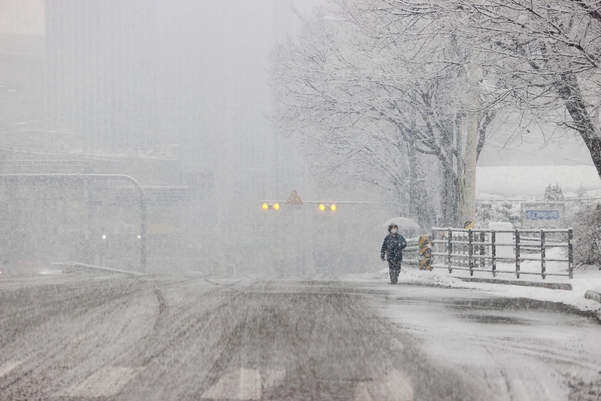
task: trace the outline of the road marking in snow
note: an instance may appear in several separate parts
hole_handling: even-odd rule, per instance
[[[0,377],[1,377],[7,374],[22,363],[21,361],[9,361],[0,366]]]
[[[286,374],[286,370],[267,370],[264,375],[263,380],[263,387],[267,390],[272,389],[278,386],[284,382]]]
[[[73,397],[109,397],[115,395],[128,383],[135,377],[140,370],[139,368],[125,367],[116,367],[110,366],[102,369],[94,373],[81,383],[72,386],[63,391],[63,395]]]
[[[383,398],[392,401],[413,401],[414,397],[413,388],[410,379],[405,372],[398,370],[394,370],[387,375],[386,385],[388,392],[387,394],[388,398]]]
[[[364,382],[360,382],[355,388],[353,400],[356,401],[372,401],[372,399],[369,393],[367,384]]]
[[[547,383],[536,380],[526,380],[514,379],[510,381],[509,388],[511,399],[517,399],[526,401],[542,399],[549,401],[560,401],[565,399],[566,394],[562,394],[561,390],[553,385],[556,382],[551,383]]]
[[[512,396],[512,399],[518,399],[521,401],[530,401],[531,399],[529,394],[527,382],[520,380],[510,380],[510,392]]]
[[[240,369],[240,381],[238,397],[237,399],[242,400],[261,400],[261,378],[260,371],[256,369]]]
[[[392,346],[394,350],[403,350],[405,347],[403,343],[402,343],[398,340],[394,338],[392,340]]]
[[[226,374],[221,377],[218,382],[202,394],[201,398],[218,399],[255,400],[261,400],[261,375],[259,370],[255,369],[241,369],[236,372]]]
[[[490,392],[489,393],[490,401],[510,401],[511,399],[509,392],[508,383],[505,377],[498,377],[489,381]]]
[[[409,377],[402,371],[398,370],[394,370],[387,375],[382,381],[364,382],[357,383],[354,393],[354,401],[369,401],[376,400],[399,401],[414,401],[414,396],[413,389]]]

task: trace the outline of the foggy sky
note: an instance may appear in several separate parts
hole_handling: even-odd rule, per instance
[[[9,33],[35,35],[44,35],[44,0],[0,0],[0,33]]]

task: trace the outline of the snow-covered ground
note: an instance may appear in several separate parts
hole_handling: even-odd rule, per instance
[[[445,269],[435,269],[431,271],[420,271],[413,267],[403,266],[403,272],[399,277],[399,284],[430,285],[454,288],[467,288],[499,296],[514,298],[529,298],[543,301],[558,302],[570,305],[580,310],[596,312],[601,319],[601,303],[585,298],[585,293],[589,290],[601,293],[601,271],[598,266],[583,266],[574,270],[573,279],[566,277],[548,277],[544,280],[539,276],[530,276],[522,275],[518,281],[558,283],[568,283],[572,285],[573,290],[557,290],[537,287],[491,283],[464,282],[459,277],[469,277],[469,272],[453,271],[452,275]],[[352,281],[388,281],[388,268],[381,269],[380,265],[377,272],[369,273],[345,275],[341,279]],[[516,280],[516,276],[509,274],[497,274],[497,280]],[[492,278],[492,273],[476,272],[473,277],[478,278]],[[527,271],[533,267],[525,263],[521,267]],[[553,272],[553,265],[550,265],[548,272]]]
[[[545,282],[562,283],[571,283],[573,291],[558,290],[536,287],[513,285],[505,285],[493,283],[484,283],[464,282],[459,279],[460,274],[450,275],[447,271],[439,270],[433,272],[410,270],[403,275],[403,282],[416,282],[435,283],[452,287],[472,288],[507,297],[525,297],[544,301],[561,302],[576,307],[581,310],[593,310],[601,313],[601,304],[584,298],[585,291],[597,289],[601,293],[601,271],[591,269],[575,271],[573,279],[557,278],[547,278]],[[534,279],[522,276],[519,281],[530,281],[543,282],[542,278]],[[505,279],[515,279],[515,277],[507,276]],[[500,274],[499,279],[504,279]]]

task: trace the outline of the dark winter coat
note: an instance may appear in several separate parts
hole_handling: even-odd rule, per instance
[[[397,233],[393,234],[391,233],[385,237],[381,250],[381,257],[383,260],[387,254],[387,260],[391,261],[402,261],[402,251],[407,245],[407,243],[403,236]]]

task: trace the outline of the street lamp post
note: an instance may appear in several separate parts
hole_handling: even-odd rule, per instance
[[[123,179],[133,183],[138,191],[139,196],[140,216],[140,267],[142,272],[146,272],[147,256],[146,234],[147,226],[147,206],[146,195],[142,186],[131,176],[120,174],[0,174],[0,179],[5,180],[17,179],[32,180],[71,180],[75,181],[80,180],[87,180],[91,181],[102,180],[107,181],[111,179]]]

